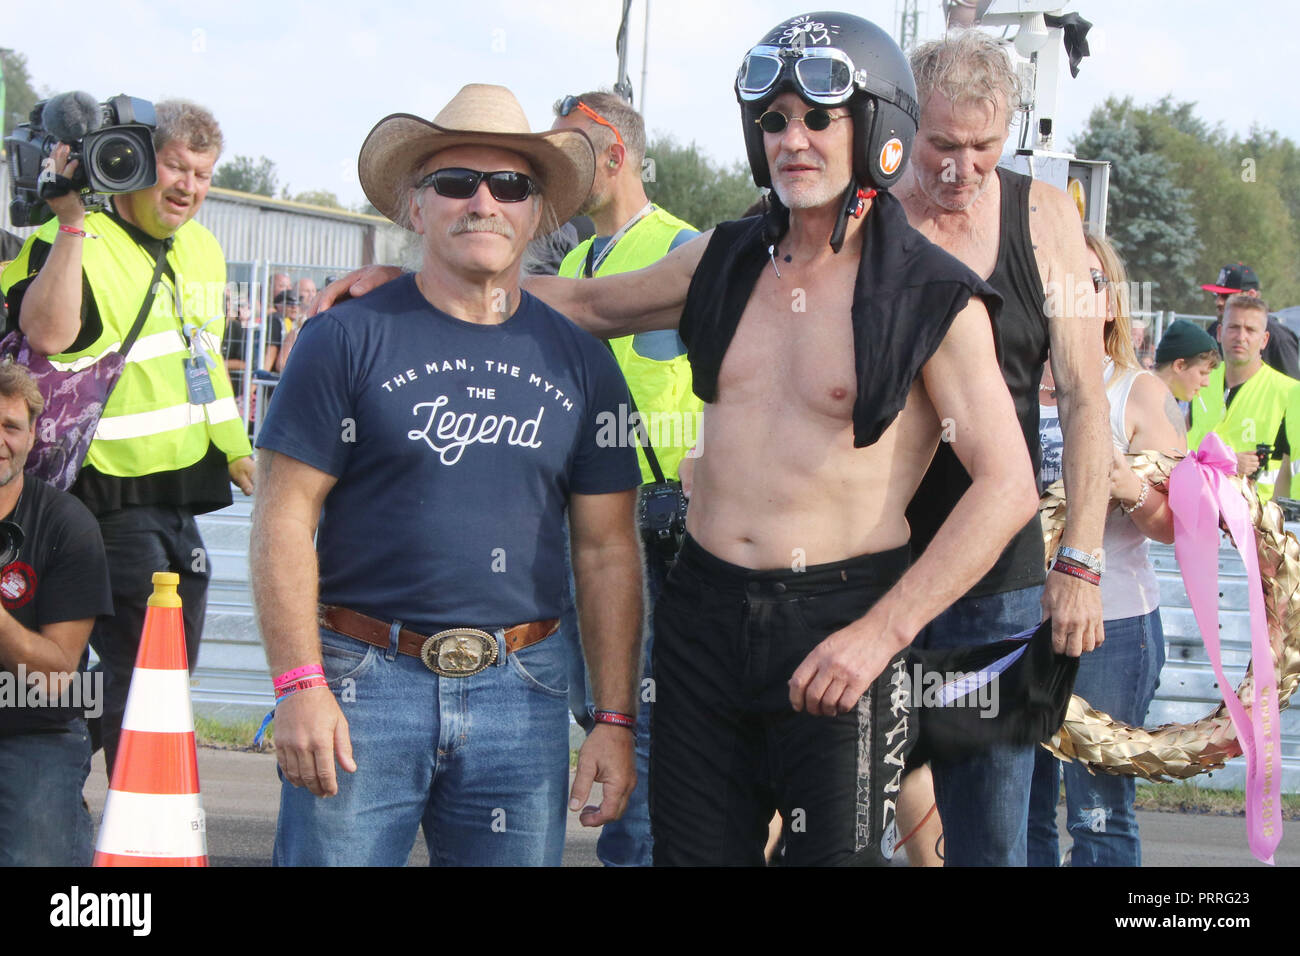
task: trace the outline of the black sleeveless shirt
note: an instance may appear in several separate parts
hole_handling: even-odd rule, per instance
[[[1049,345],[1048,323],[1043,286],[1030,239],[1029,196],[1032,178],[998,167],[1001,195],[998,258],[988,282],[1003,298],[1004,306],[994,322],[998,360],[1012,397],[1036,477],[1040,473],[1040,447],[1038,432],[1038,390]],[[907,511],[914,558],[922,552],[972,481],[949,445],[942,442]],[[967,596],[985,596],[1042,584],[1045,578],[1043,536],[1037,514],[1010,542],[992,569],[969,591]]]
[[[952,321],[974,294],[981,297],[994,318],[1001,304],[997,293],[966,266],[923,236],[910,225],[899,201],[885,191],[878,193],[863,223],[863,243],[851,309],[857,386],[853,415],[855,448],[875,443],[902,409],[914,380],[940,344]],[[785,232],[789,213],[779,208],[771,214],[718,224],[693,276],[679,327],[691,364],[694,393],[705,402],[716,401],[719,369],[762,269],[770,267],[768,247]]]

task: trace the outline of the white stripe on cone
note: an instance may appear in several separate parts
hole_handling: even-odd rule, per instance
[[[116,791],[109,789],[97,846],[98,853],[174,858],[206,857],[205,818],[199,795],[141,794]]]
[[[168,733],[192,733],[194,728],[189,689],[189,673],[185,670],[164,670],[137,667],[134,671],[122,724],[122,730]]]

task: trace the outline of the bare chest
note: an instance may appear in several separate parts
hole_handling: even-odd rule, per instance
[[[850,423],[857,390],[851,312],[856,267],[836,264],[836,268],[821,270],[819,275],[801,274],[784,267],[780,279],[769,267],[756,285],[719,371],[719,404],[786,410]]]
[[[996,269],[1000,239],[1000,221],[997,207],[990,205],[974,211],[972,216],[961,214],[930,221],[923,224],[919,231],[933,242],[958,259],[983,279],[988,279]]]

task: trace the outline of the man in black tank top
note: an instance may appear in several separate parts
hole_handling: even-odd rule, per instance
[[[911,57],[922,110],[916,153],[897,191],[913,226],[987,279],[1004,301],[994,326],[999,359],[1037,475],[1039,464],[1037,388],[1050,345],[1058,390],[1070,396],[1062,417],[1066,446],[1066,481],[1070,491],[1070,523],[1062,541],[1087,556],[1099,552],[1107,490],[1108,436],[1101,363],[1099,319],[1071,307],[1079,298],[1074,277],[1088,277],[1082,231],[1073,203],[1060,190],[996,166],[1007,138],[1016,78],[996,40],[975,30],[920,47]],[[1102,641],[1099,587],[1063,573],[1045,575],[1041,525],[1036,515],[1015,537],[986,577],[917,636],[918,646],[943,648],[995,641],[1035,625],[1045,613],[1053,617],[1056,648],[1077,656]],[[1033,748],[999,748],[977,759],[933,762],[934,790],[943,825],[948,865],[1024,865]],[[941,445],[907,512],[914,556],[922,553],[971,480],[948,446]]]

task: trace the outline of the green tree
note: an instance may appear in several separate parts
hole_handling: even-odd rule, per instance
[[[747,164],[740,162],[725,167],[712,162],[694,143],[682,147],[670,135],[658,134],[647,147],[643,171],[647,196],[665,209],[703,231],[711,228],[719,222],[739,218],[748,207],[759,198],[760,192],[754,185]]]
[[[317,189],[298,193],[292,196],[292,201],[333,209],[346,209],[334,192],[322,189]]]
[[[1092,113],[1085,131],[1072,145],[1078,157],[1111,162],[1107,216],[1108,236],[1126,261],[1130,281],[1152,283],[1152,307],[1188,311],[1188,288],[1194,288],[1195,268],[1199,245],[1190,192],[1177,184],[1174,166],[1145,129],[1130,98],[1121,100],[1110,98]]]
[[[233,159],[217,167],[212,182],[214,186],[271,197],[275,195],[278,179],[274,162],[263,155],[257,160],[247,156],[236,155]]]
[[[1223,264],[1242,261],[1254,267],[1271,308],[1280,308],[1300,301],[1300,149],[1273,131],[1256,127],[1245,138],[1228,136],[1220,126],[1211,126],[1195,114],[1195,104],[1166,97],[1151,105],[1137,108],[1130,99],[1110,100],[1094,111],[1086,131],[1073,145],[1081,157],[1111,160],[1110,234],[1128,261],[1132,280],[1156,283],[1152,307],[1204,314],[1213,310],[1212,298],[1198,287],[1215,277]]]
[[[3,70],[4,88],[3,133],[7,136],[15,126],[27,122],[32,109],[41,96],[37,93],[27,69],[26,58],[23,54],[12,51],[0,52]]]

